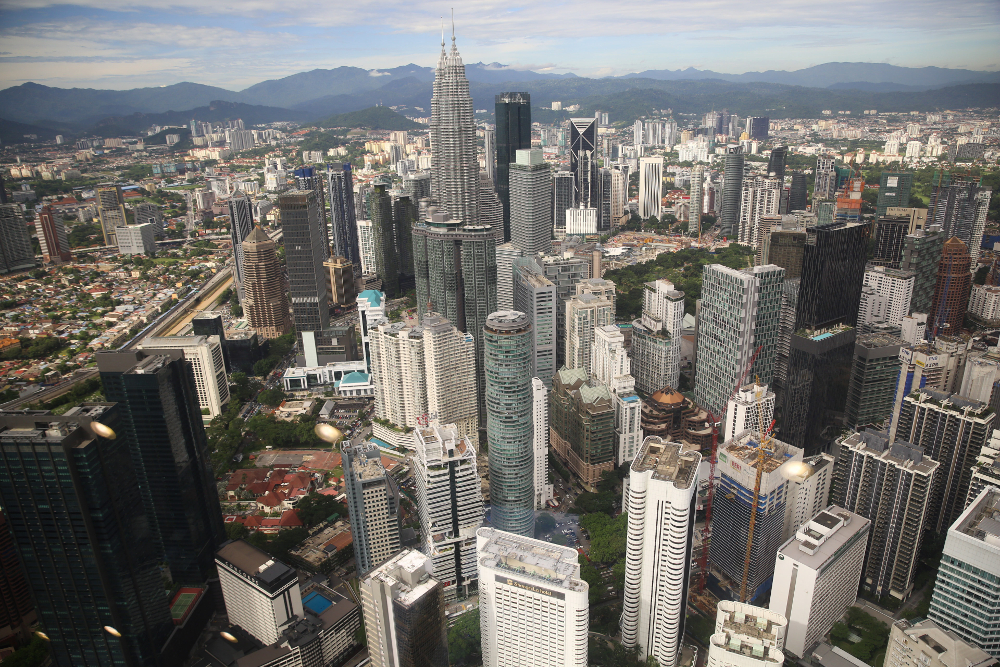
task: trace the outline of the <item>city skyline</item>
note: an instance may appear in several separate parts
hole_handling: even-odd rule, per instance
[[[558,27],[559,11],[549,6],[512,6],[495,2],[483,3],[473,12],[458,10],[455,21],[467,62],[483,61],[493,68],[595,77],[620,75],[654,69],[698,69],[737,74],[749,71],[794,70],[843,59],[848,46],[853,61],[994,71],[1000,70],[1000,57],[991,38],[1000,23],[1000,11],[995,4],[972,0],[948,4],[946,12],[937,3],[921,0],[901,15],[890,2],[810,6],[786,0],[748,14],[731,0],[709,12],[697,4],[664,2],[622,7],[589,2],[576,8],[603,28],[605,48],[594,50],[588,42]],[[31,81],[49,85],[122,89],[192,81],[234,89],[318,67],[355,66],[375,70],[410,64],[432,68],[435,59],[426,46],[449,20],[449,3],[389,4],[354,3],[349,7],[318,8],[305,23],[292,9],[261,2],[204,5],[190,0],[174,0],[167,4],[123,4],[81,0],[62,5],[47,0],[15,0],[2,6],[0,88]],[[897,29],[882,32],[877,40],[857,34],[861,16],[870,26],[888,22]],[[793,40],[760,40],[759,31],[795,35]],[[722,26],[717,17],[740,15],[739,26]]]

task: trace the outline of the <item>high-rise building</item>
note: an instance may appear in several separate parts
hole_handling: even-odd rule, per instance
[[[508,165],[509,176],[508,199],[506,207],[510,242],[526,256],[545,254],[551,251],[551,239],[553,226],[551,202],[552,179],[549,165],[544,161],[541,149],[525,149],[516,151],[516,160]]]
[[[813,516],[803,525],[778,550],[774,570],[774,578],[769,609],[789,619],[785,637],[785,652],[803,658],[822,639],[855,601],[865,559],[866,548],[872,528],[869,519],[832,504]]]
[[[723,441],[732,439],[748,430],[765,431],[769,428],[773,420],[775,404],[775,394],[765,385],[754,382],[741,387],[728,402],[724,420],[724,426],[719,435]]]
[[[478,189],[478,212],[480,225],[489,226],[496,230],[501,230],[503,221],[503,207],[495,189],[494,184],[485,171],[480,171]]]
[[[37,616],[31,596],[31,592],[12,535],[10,525],[4,512],[0,510],[0,647],[15,646],[28,643],[32,625],[37,621]]]
[[[137,348],[151,354],[155,350],[179,350],[191,365],[199,410],[204,415],[210,419],[220,415],[230,399],[229,384],[220,337],[216,336],[168,336],[146,338]]]
[[[328,196],[332,218],[332,246],[333,254],[344,258],[355,265],[355,275],[360,276],[362,270],[352,172],[350,163],[342,163],[339,167],[335,164],[327,164],[327,180]]]
[[[372,667],[448,667],[449,662],[443,586],[436,578],[432,559],[418,551],[404,550],[373,571],[359,583],[369,650]]]
[[[445,602],[450,602],[458,598],[465,598],[473,591],[478,577],[476,566],[476,530],[483,522],[483,508],[480,478],[477,471],[476,448],[470,439],[459,434],[456,425],[435,423],[414,429],[416,454],[413,458],[417,505],[421,526],[422,544],[420,550],[432,560],[434,577],[442,583]]]
[[[553,175],[553,233],[558,238],[566,237],[566,211],[575,207],[576,191],[576,183],[574,174],[568,171],[555,171]]]
[[[770,263],[785,269],[785,279],[789,280],[801,278],[807,234],[806,229],[797,225],[790,225],[786,227],[784,222],[779,226],[772,226],[766,238],[766,251],[762,258],[763,263]]]
[[[888,207],[908,207],[910,203],[910,198],[913,181],[913,172],[882,172],[881,176],[877,202],[876,217],[881,218],[886,215]]]
[[[323,263],[328,272],[328,290],[332,305],[343,307],[354,304],[357,296],[357,282],[354,275],[355,265],[342,256],[333,256]]]
[[[420,202],[431,197],[431,175],[429,171],[421,171],[420,173],[410,174],[403,178],[402,186],[404,191],[410,198],[413,203],[419,206]],[[491,179],[495,179],[495,175],[487,174]]]
[[[371,220],[362,219],[357,221],[357,229],[359,244],[360,259],[362,270],[362,275],[367,276],[373,276],[376,274],[375,259],[375,247],[373,226]]]
[[[114,434],[123,428],[121,407],[110,404],[84,404],[59,415],[39,411],[0,413],[0,497],[37,609],[40,626],[49,639],[49,656],[58,667],[98,664],[155,664],[172,627],[169,607],[164,594],[157,543],[142,499],[141,484],[131,456],[129,439]]]
[[[699,239],[701,235],[701,217],[704,212],[704,167],[700,165],[694,165],[691,170],[689,200],[688,233],[691,234],[697,233]]]
[[[738,228],[734,230],[734,234],[740,243],[757,248],[761,247],[761,237],[766,235],[761,229],[762,221],[766,216],[774,216],[778,214],[780,195],[783,189],[782,181],[775,177],[765,177],[756,176],[744,178],[742,182],[738,223]]]
[[[577,293],[577,284],[590,278],[593,265],[589,258],[572,256],[571,257],[550,255],[531,258],[520,258],[515,261],[515,267],[530,267],[532,271],[542,275],[554,285],[557,299],[556,318],[557,326],[556,340],[557,368],[565,363],[566,315],[566,302]]]
[[[905,342],[898,337],[877,333],[857,336],[855,343],[850,380],[845,411],[846,422],[849,427],[859,429],[872,424],[880,424],[892,415],[895,392],[901,367],[899,352]]]
[[[175,583],[197,584],[215,578],[213,559],[215,551],[225,538],[209,449],[196,388],[196,361],[189,359],[189,349],[166,348],[139,352],[104,352],[96,354],[105,399],[118,403],[122,413],[122,428],[118,428],[118,437],[127,440],[139,479],[148,522]]]
[[[728,398],[756,350],[760,349],[752,368],[747,369],[746,377],[755,377],[765,384],[771,384],[778,340],[784,270],[774,264],[739,270],[716,264],[703,268],[703,283],[698,332],[698,353],[695,380],[695,403],[721,415]]]
[[[390,299],[400,295],[399,276],[401,269],[401,262],[396,241],[396,226],[393,212],[392,197],[387,193],[385,184],[375,184],[369,203],[369,216],[372,222],[374,249],[374,272],[382,281],[382,290]]]
[[[969,251],[972,265],[977,266],[988,208],[992,193],[992,189],[982,187],[981,182],[971,179],[953,178],[936,186],[933,190],[929,207],[928,224],[940,224],[946,238],[956,237],[966,245]]]
[[[738,232],[744,174],[744,158],[742,146],[728,145],[725,150],[725,155],[723,185],[723,201],[720,215],[721,235],[733,236]]]
[[[374,443],[360,443],[356,445],[349,443],[342,448],[342,456],[347,503],[351,525],[354,553],[359,573],[363,576],[389,559],[400,550],[401,515],[398,488],[395,481],[382,465],[380,450]]]
[[[931,313],[932,305],[943,248],[946,238],[939,225],[931,225],[925,230],[918,230],[904,237],[901,264],[901,269],[912,271],[915,277],[911,305],[912,312]]]
[[[611,184],[609,203],[610,203],[609,210],[612,224],[614,224],[623,216],[625,209],[625,204],[627,200],[627,181],[625,173],[620,168],[614,168],[610,170]]]
[[[983,489],[955,520],[948,530],[931,601],[929,617],[943,628],[990,653],[995,658],[1000,656],[1000,628],[993,621],[1000,613],[1000,536],[1000,528],[997,518],[1000,507],[1000,488],[991,486]]]
[[[473,116],[473,106],[463,62],[458,52],[453,31],[450,53],[446,54],[443,38],[441,52],[435,72],[431,105],[430,135],[432,151],[432,195],[438,202],[443,212],[447,212],[454,219],[468,225],[477,225],[479,221],[477,208],[478,200],[479,171],[475,122]]]
[[[598,121],[593,118],[570,118],[570,171],[573,176],[575,188],[575,196],[574,207],[593,208],[600,209],[599,195],[600,191],[598,180],[597,147]]]
[[[509,177],[509,165],[515,161],[517,151],[531,149],[531,123],[530,94],[522,92],[507,92],[495,96],[496,146],[496,190],[503,207],[503,223],[504,241],[515,241],[512,223],[511,193]],[[492,158],[487,150],[487,164]]]
[[[994,428],[996,415],[987,404],[957,395],[925,388],[913,391],[902,400],[895,435],[897,440],[906,440],[921,448],[926,456],[940,463],[933,482],[930,505],[927,516],[927,529],[940,533],[944,533],[964,509],[977,457],[988,443]]]
[[[940,334],[958,334],[962,330],[971,290],[972,276],[971,272],[972,260],[968,246],[958,238],[954,236],[944,243],[939,264],[933,299],[930,310],[928,325],[933,336]]]
[[[784,662],[783,648],[788,622],[784,616],[764,608],[724,599],[718,606],[714,633],[709,639],[707,662],[708,667],[770,667]]]
[[[19,204],[0,204],[0,273],[7,273],[35,268],[35,258],[29,233]]]
[[[805,174],[797,171],[791,173],[791,183],[789,193],[789,204],[788,208],[789,212],[805,210],[807,202],[807,183]]]
[[[783,184],[785,173],[785,164],[788,150],[788,146],[775,146],[771,151],[768,162],[767,171],[767,176],[777,178]]]
[[[869,265],[864,275],[862,292],[857,321],[858,325],[882,322],[898,326],[902,324],[902,318],[909,314],[915,275],[912,271],[904,271],[896,269]]]
[[[627,648],[639,647],[641,656],[654,656],[661,666],[672,667],[678,664],[684,632],[696,506],[697,472],[702,456],[696,451],[683,451],[682,445],[654,437],[647,437],[630,465],[623,508],[628,514],[628,543],[626,553],[626,575],[621,622],[622,642]]]
[[[958,664],[974,667],[995,667],[998,660],[976,645],[965,642],[954,633],[946,630],[930,619],[899,619],[893,625],[889,636],[888,651],[884,663],[886,667],[945,667]]]
[[[245,257],[243,243],[255,228],[252,202],[247,194],[238,189],[229,199],[230,225],[230,234],[233,252],[233,273],[234,283],[240,302],[244,301],[245,287]]]
[[[614,470],[617,462],[617,434],[615,428],[615,409],[612,394],[605,385],[590,386],[588,372],[582,368],[567,369],[563,367],[554,376],[549,401],[550,425],[550,443],[554,454],[567,465],[570,471],[587,490],[595,490],[604,472]]]
[[[625,337],[616,325],[606,325],[595,330],[592,358],[592,376],[610,391],[614,407],[615,416],[616,448],[616,465],[633,460],[642,442],[643,432],[641,426],[642,401],[635,392],[635,382],[631,374],[631,364],[625,348]]]
[[[817,206],[819,202],[834,200],[836,194],[838,183],[838,178],[835,163],[835,158],[830,156],[820,155],[817,159],[814,175],[813,204],[813,211],[817,211]]]
[[[144,254],[152,255],[156,249],[153,226],[147,223],[142,225],[127,225],[116,228],[116,241],[119,254],[126,255]]]
[[[265,645],[276,642],[281,635],[283,625],[305,615],[296,570],[243,540],[228,541],[214,554],[229,621],[239,627]]]
[[[553,485],[549,481],[549,467],[548,463],[549,443],[548,389],[541,379],[533,377],[531,382],[532,388],[532,423],[533,427],[532,440],[534,496],[535,509],[545,509],[547,501],[553,498]]]
[[[632,372],[636,386],[640,391],[650,394],[666,387],[676,387],[679,380],[681,347],[685,299],[683,291],[675,290],[672,283],[663,278],[643,285],[643,312],[641,318],[633,321],[630,354],[634,364]]]
[[[242,243],[243,269],[243,307],[249,326],[265,339],[277,338],[291,330],[288,301],[281,269],[276,250],[276,245],[259,226],[254,228]]]
[[[475,391],[475,350],[472,336],[460,331],[446,319],[435,313],[425,313],[422,325],[414,326],[401,322],[391,323],[385,320],[369,328],[371,375],[376,388],[376,415],[400,430],[415,427],[432,419],[444,424],[455,424],[461,437],[468,437],[478,445],[479,422]],[[412,448],[412,442],[408,436],[402,444]]]
[[[40,246],[43,263],[59,264],[71,261],[72,257],[68,242],[65,226],[61,219],[57,219],[56,215],[51,206],[47,205],[38,210],[36,229],[36,233]],[[34,262],[34,258],[32,253],[32,265]]]
[[[898,438],[891,444],[887,433],[867,429],[863,432],[847,434],[838,440],[840,450],[835,466],[831,503],[861,515],[872,523],[862,578],[862,588],[876,596],[892,595],[901,601],[911,592],[932,495],[932,480],[940,464],[923,454],[923,448]]]
[[[614,307],[611,301],[590,293],[572,296],[566,303],[565,368],[583,368],[589,375],[591,368],[590,360],[595,328],[614,323]]]
[[[746,601],[751,602],[770,591],[777,552],[782,543],[790,474],[801,467],[802,450],[773,438],[763,445],[759,431],[751,429],[719,446],[717,474],[720,480],[713,507],[709,556],[713,565],[731,581],[734,594],[742,590],[743,577],[746,572]],[[749,525],[752,511],[756,513],[755,526],[750,551],[749,569],[745,569]],[[758,467],[762,467],[757,507],[752,506]],[[766,450],[762,457],[758,457],[758,449],[763,446]]]
[[[499,309],[512,309],[514,302],[514,260],[525,254],[512,243],[506,243],[496,246],[497,278],[497,304]]]
[[[746,133],[750,139],[764,141],[768,139],[770,121],[768,117],[748,117],[746,120]]]
[[[290,297],[301,365],[313,367],[326,363],[328,354],[323,343],[323,332],[330,328],[328,297],[326,290],[327,283],[323,263],[327,255],[325,231],[322,227],[318,201],[313,190],[293,190],[280,195],[278,201],[281,215]]]
[[[536,269],[537,265],[530,261],[512,267],[513,275],[513,309],[525,313],[532,325],[532,353],[531,372],[532,376],[548,386],[556,370],[557,348],[557,298],[555,285]]]
[[[500,311],[491,314],[484,327],[487,422],[486,426],[489,451],[491,522],[497,529],[525,536],[534,535],[534,506],[532,390],[531,360],[532,324],[524,313],[516,311]]]
[[[497,177],[496,168],[497,164],[496,135],[495,127],[487,127],[484,131],[484,162],[485,171],[488,177],[493,183],[497,183]]]
[[[842,322],[852,326],[856,323],[858,308],[865,270],[871,227],[869,223],[855,223],[835,222],[830,224],[809,228],[803,256],[803,266],[795,329],[809,328],[814,329]]]
[[[640,175],[639,192],[639,214],[644,220],[653,217],[659,220],[662,208],[661,198],[662,194],[663,168],[663,156],[641,157],[639,168]]]
[[[786,511],[783,541],[791,539],[801,527],[828,505],[828,499],[833,475],[834,457],[825,453],[803,458],[804,466],[792,471],[789,479],[786,504]]]
[[[109,183],[100,185],[95,189],[99,219],[103,233],[104,245],[116,247],[117,243],[116,229],[126,225],[127,221],[122,190],[119,185]]]
[[[589,586],[581,577],[578,553],[573,549],[483,526],[477,532],[480,585],[479,592],[483,663],[484,667],[500,667],[508,665],[544,665],[554,667],[584,667],[588,664]]]
[[[329,256],[331,246],[330,241],[330,234],[326,202],[327,192],[327,185],[319,168],[306,166],[293,170],[297,191],[310,191],[314,193],[316,199],[318,212],[318,224],[322,233],[324,260]]]

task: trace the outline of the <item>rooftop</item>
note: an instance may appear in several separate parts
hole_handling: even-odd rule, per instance
[[[574,549],[489,528],[484,526],[477,531],[477,538],[487,540],[479,549],[479,560],[484,566],[514,572],[522,576],[536,579],[550,586],[554,586],[573,591],[586,591],[588,586],[580,577],[579,555]]]
[[[701,458],[700,453],[693,451],[683,452],[683,444],[667,442],[656,436],[650,436],[645,439],[638,455],[632,463],[631,469],[636,472],[653,471],[652,478],[662,481],[672,482],[678,488],[685,489],[690,487],[696,477]]]
[[[949,667],[980,667],[995,663],[992,656],[977,646],[965,642],[958,635],[951,631],[943,629],[930,619],[921,620],[915,623],[902,619],[895,622],[894,626],[903,632],[909,640],[922,643],[933,651],[936,658]]]
[[[956,530],[995,547],[1000,547],[1000,489],[993,487],[985,488],[958,520]]]
[[[290,574],[294,575],[294,571],[282,562],[274,560],[270,555],[242,540],[235,540],[223,545],[216,553],[216,558],[223,560],[244,573],[266,584],[271,584]]]
[[[439,582],[431,577],[432,562],[430,558],[419,551],[406,549],[370,573],[369,578],[383,582],[391,588],[394,600],[403,605],[411,605],[437,586]]]
[[[811,520],[799,528],[795,536],[786,542],[779,550],[779,558],[786,557],[817,571],[822,570],[828,563],[841,555],[846,545],[860,539],[865,539],[870,524],[869,520],[842,508],[831,506],[820,512]]]
[[[780,651],[761,643],[754,641],[723,631],[712,635],[710,641],[712,645],[722,648],[728,652],[740,654],[754,658],[758,660],[779,665],[784,664],[784,654]]]

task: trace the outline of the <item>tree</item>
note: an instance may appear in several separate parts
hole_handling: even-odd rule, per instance
[[[262,391],[258,396],[258,402],[271,407],[275,407],[279,405],[284,401],[286,397],[283,391],[277,388],[273,388]]]
[[[241,523],[234,521],[225,524],[225,531],[228,539],[232,540],[245,539],[249,534],[249,530]]]
[[[626,512],[614,518],[604,513],[595,513],[581,516],[579,525],[590,534],[590,557],[592,561],[601,563],[612,564],[624,556],[626,548],[626,537],[628,520]]]
[[[333,496],[316,493],[310,493],[299,501],[296,505],[296,511],[299,518],[308,529],[336,513],[342,517],[347,516],[347,508],[342,504],[337,502]]]
[[[482,665],[481,631],[480,624],[480,612],[478,608],[461,615],[452,627],[448,631],[448,645],[450,662],[455,667]]]

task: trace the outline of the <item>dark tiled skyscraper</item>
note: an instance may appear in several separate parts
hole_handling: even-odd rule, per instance
[[[0,510],[0,646],[17,645],[26,641],[30,625],[36,618],[29,588],[14,542],[9,523],[5,514]]]
[[[400,262],[395,233],[395,222],[393,214],[393,205],[391,197],[387,192],[384,184],[376,185],[369,201],[369,218],[372,222],[375,254],[375,273],[382,281],[382,290],[390,299],[400,296],[399,284]]]
[[[839,322],[854,326],[857,316],[872,224],[835,222],[810,228],[804,250],[801,283],[795,329],[808,328],[814,329]]]
[[[530,94],[521,92],[500,93],[495,97],[496,145],[496,189],[503,208],[503,223],[504,243],[511,240],[511,224],[509,182],[509,164],[516,161],[516,150],[531,149],[531,127]]]
[[[122,414],[122,427],[117,429],[119,439],[128,442],[138,475],[150,526],[158,540],[175,583],[196,584],[215,578],[214,552],[225,538],[211,463],[191,366],[180,350],[158,350],[98,353],[97,360],[106,399],[117,402]]]
[[[35,600],[42,628],[50,638],[50,655],[58,667],[126,665],[152,667],[172,627],[169,609],[161,581],[157,541],[146,512],[127,437],[111,438],[99,435],[92,422],[99,422],[116,432],[125,430],[120,407],[110,404],[77,406],[61,416],[40,412],[0,412],[0,497]],[[105,630],[105,625],[122,634],[119,639]]]
[[[230,196],[229,207],[231,223],[230,230],[234,259],[233,272],[234,282],[240,302],[243,302],[245,277],[244,264],[244,252],[242,244],[254,229],[253,208],[251,200],[244,192],[238,190]]]
[[[791,184],[789,194],[789,211],[805,210],[807,202],[807,182],[805,174],[798,172],[793,172],[791,176]]]
[[[327,256],[326,237],[320,212],[320,203],[313,190],[295,190],[280,195],[278,200],[282,223],[286,262],[293,317],[302,363],[309,366],[319,366],[319,336],[330,326],[326,275],[323,263]]]
[[[888,207],[908,207],[910,203],[910,197],[913,181],[913,174],[909,172],[882,172],[877,203],[876,217],[880,218],[886,215]]]
[[[293,171],[296,181],[296,185],[299,190],[309,190],[315,193],[318,205],[319,226],[322,230],[325,250],[324,261],[329,254],[330,246],[330,236],[326,205],[326,185],[321,171],[313,167],[301,167]]]
[[[772,149],[767,168],[768,175],[780,179],[783,187],[783,181],[785,174],[785,162],[788,150],[788,146],[779,146]]]
[[[344,163],[339,167],[334,164],[328,165],[328,184],[333,236],[333,255],[343,257],[355,265],[354,275],[361,276],[361,265],[352,171],[350,163]]]

